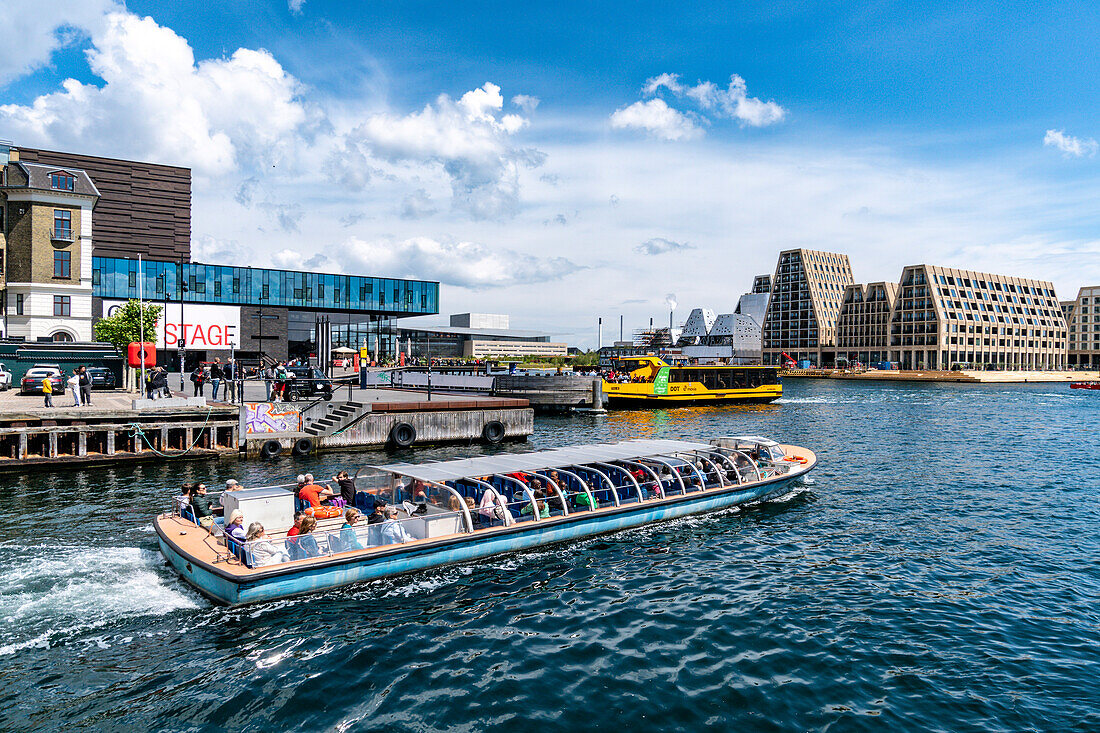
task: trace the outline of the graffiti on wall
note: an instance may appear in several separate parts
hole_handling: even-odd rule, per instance
[[[301,431],[301,416],[298,409],[290,405],[267,402],[253,403],[245,402],[245,422],[247,434],[294,432]]]

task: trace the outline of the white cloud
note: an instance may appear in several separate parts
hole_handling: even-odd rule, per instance
[[[274,265],[280,268],[298,271],[318,271],[342,274],[343,270],[337,262],[331,259],[327,255],[320,253],[309,255],[304,254],[294,249],[287,248],[274,253],[271,258]]]
[[[741,76],[733,74],[725,91],[711,81],[701,81],[693,86],[682,85],[677,74],[664,73],[648,80],[643,87],[643,93],[647,96],[654,96],[663,88],[678,97],[686,97],[694,101],[702,110],[737,121],[743,125],[762,127],[782,121],[787,111],[777,103],[747,96],[747,83]]]
[[[661,139],[673,141],[694,139],[703,136],[703,131],[689,118],[678,111],[671,108],[661,99],[653,99],[644,102],[640,101],[617,110],[610,116],[611,126],[616,129],[639,129]]]
[[[502,114],[503,98],[497,85],[487,82],[482,87],[466,92],[458,101],[444,94],[418,112],[402,115],[386,112],[373,114],[346,136],[345,147],[368,157],[399,166],[411,166],[414,174],[425,168],[441,169],[452,187],[452,206],[478,220],[513,216],[519,209],[519,174],[522,169],[538,168],[545,161],[545,155],[536,149],[515,147],[509,139],[529,123],[520,115]]]
[[[438,209],[427,192],[423,189],[419,189],[404,198],[402,202],[400,213],[401,218],[409,220],[415,220],[422,219],[437,213]]]
[[[26,146],[40,145],[87,152],[117,153],[118,141],[124,141],[127,156],[187,165],[204,174],[220,174],[238,169],[267,168],[279,159],[308,115],[299,98],[300,85],[268,52],[240,48],[229,57],[196,62],[189,43],[170,29],[127,12],[108,13],[101,27],[93,30],[87,57],[91,71],[104,82],[101,86],[67,79],[61,90],[40,96],[29,105],[0,105],[0,130]]]
[[[191,252],[192,260],[196,262],[220,264],[227,262],[247,261],[252,250],[235,240],[219,239],[204,233],[193,238],[191,244]]]
[[[48,64],[54,52],[75,43],[94,31],[99,31],[108,12],[121,9],[116,0],[81,0],[77,2],[62,0],[39,0],[35,3],[12,1],[0,4],[0,86]]]
[[[1043,141],[1045,146],[1053,147],[1061,151],[1065,157],[1091,157],[1096,154],[1099,146],[1096,140],[1089,138],[1080,138],[1065,134],[1064,130],[1049,129],[1046,133]]]
[[[339,251],[351,264],[367,271],[393,276],[440,281],[444,284],[474,289],[546,282],[559,279],[583,268],[562,257],[543,258],[505,249],[492,249],[480,244],[466,241],[440,241],[427,237],[417,237],[401,240],[384,238],[370,241],[353,237],[340,245]]]
[[[684,242],[678,242],[663,238],[652,238],[634,247],[633,251],[639,254],[651,256],[672,252],[696,249],[691,244]]]
[[[511,103],[521,109],[526,113],[531,114],[538,107],[541,101],[539,97],[535,96],[521,94],[513,96]]]
[[[306,0],[288,0],[288,8],[292,14],[300,14],[303,6]]]

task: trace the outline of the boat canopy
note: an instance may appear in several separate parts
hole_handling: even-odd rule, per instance
[[[638,439],[617,442],[575,446],[528,453],[490,456],[448,461],[417,464],[404,463],[370,466],[374,469],[419,480],[441,483],[449,480],[518,472],[529,472],[550,468],[646,458],[686,452],[713,451],[715,447],[708,443],[660,439]]]

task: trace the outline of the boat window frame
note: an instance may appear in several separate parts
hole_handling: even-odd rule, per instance
[[[750,462],[755,472],[758,482],[763,480],[763,478],[758,465],[750,456],[742,451],[728,448],[724,448],[720,446],[716,446],[716,450],[720,452],[725,451],[735,454],[740,455]]]
[[[503,498],[495,487],[474,477],[462,477],[454,480],[467,481],[482,487],[484,491],[491,492],[493,497],[502,513],[501,519],[505,527],[512,526],[515,521],[503,500]]]
[[[589,507],[589,511],[593,511],[598,508],[598,504],[592,491],[588,483],[578,474],[563,468],[556,467],[549,469],[572,477],[577,480],[584,490],[590,502]]]
[[[695,455],[713,468],[719,480],[720,488],[726,488],[727,484],[724,476],[723,471],[719,470],[718,466],[701,452],[696,452]]]
[[[427,480],[426,482],[429,486],[433,485],[445,489],[451,493],[454,497],[458,499],[460,507],[465,523],[467,533],[472,535],[474,531],[472,518],[463,496],[458,493],[454,488],[443,483]]]
[[[686,488],[686,485],[683,481],[682,477],[676,468],[668,459],[675,459],[675,456],[652,456],[648,458],[657,462],[669,468],[671,474],[680,485],[683,495],[689,493]],[[662,487],[662,494],[663,492],[663,485]]]
[[[737,483],[733,485],[740,485],[744,483],[741,478],[740,472],[734,462],[727,456],[721,453],[716,447],[715,453],[716,457],[721,458],[731,470],[733,470],[734,474],[737,478]]]
[[[680,460],[684,460],[687,465],[693,470],[700,481],[700,492],[706,492],[706,482],[705,477],[699,469],[695,465],[693,461],[680,457]],[[692,454],[685,454],[690,456]],[[685,488],[685,494],[687,493]]]
[[[509,480],[515,482],[521,487],[532,507],[532,514],[536,522],[542,520],[536,498],[528,485],[522,481],[506,474],[492,474],[504,480]]]
[[[520,472],[527,476],[537,477],[553,488],[561,503],[563,510],[563,516],[568,516],[569,514],[567,503],[567,499],[565,495],[560,489],[555,482],[551,480],[548,476],[540,474],[536,472],[526,471]]]
[[[663,487],[657,474],[648,466],[643,463],[631,460],[624,459],[622,462],[627,465],[635,465],[647,472],[653,477],[659,494],[661,499],[666,498]]]
[[[644,502],[644,496],[640,485],[630,472],[625,470],[622,466],[613,466],[615,465],[599,462],[595,462],[594,465],[620,470],[624,472],[635,487],[639,502]],[[617,496],[617,487],[612,487],[612,493]]]
[[[612,497],[614,506],[617,507],[621,506],[617,491],[613,481],[612,481],[608,475],[597,469],[586,464],[575,466],[578,468],[583,468],[591,471],[601,477],[607,484],[610,490]]]

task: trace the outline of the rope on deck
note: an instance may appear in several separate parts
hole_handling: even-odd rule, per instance
[[[131,430],[130,437],[140,437],[152,452],[163,457],[177,457],[185,455],[193,449],[201,437],[202,431],[208,424],[214,407],[210,406],[203,424],[198,430],[195,439],[187,448],[177,452],[167,453],[161,451],[155,448],[149,440],[139,423],[130,423]]]

